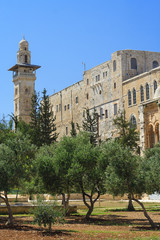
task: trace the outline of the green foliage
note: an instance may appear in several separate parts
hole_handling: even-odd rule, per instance
[[[123,146],[128,146],[130,149],[135,150],[135,149],[139,152],[138,142],[139,140],[139,135],[137,131],[136,130],[135,126],[131,125],[131,123],[126,120],[125,116],[125,112],[122,112],[118,117],[114,119],[114,124],[117,128],[119,137],[118,135],[117,141]]]
[[[39,93],[34,92],[33,96],[32,94],[31,103],[31,115],[30,113],[31,120],[29,125],[30,125],[31,132],[30,136],[31,136],[32,143],[39,147],[40,146],[41,146],[40,128],[40,109],[39,111],[40,103],[40,98]]]
[[[32,159],[34,156],[35,151],[35,147],[31,145],[30,140],[25,136],[21,133],[17,131],[12,137],[13,138],[7,138],[5,144],[0,144],[0,198],[4,200],[7,206],[9,215],[9,220],[11,225],[13,225],[13,218],[12,213],[8,199],[8,192],[9,190],[14,188],[15,187],[19,187],[22,183],[24,181],[30,179],[30,171],[32,163]]]
[[[55,222],[59,222],[63,220],[63,216],[64,216],[62,208],[58,207],[56,203],[55,202],[51,204],[43,201],[38,201],[38,206],[35,206],[33,212],[34,216],[34,220],[39,226],[43,225],[44,227],[48,226],[49,227],[49,231],[51,231],[51,225],[55,223]]]
[[[8,191],[12,188],[14,187],[15,183],[14,179],[15,175],[15,171],[16,173],[18,169],[14,162],[15,158],[14,152],[7,146],[4,144],[0,144],[0,191]]]
[[[71,164],[70,174],[73,176],[75,184],[76,184],[78,189],[80,190],[80,186],[83,182],[83,188],[87,191],[92,189],[93,192],[97,192],[96,187],[97,189],[97,184],[101,186],[101,170],[103,170],[99,168],[99,157],[100,153],[99,151],[99,147],[94,147],[90,142],[90,136],[87,134],[82,133],[78,135],[74,142],[75,146],[73,157],[72,166]]]
[[[19,186],[21,180],[25,178],[29,178],[30,172],[31,167],[34,156],[36,150],[35,146],[31,145],[29,138],[25,136],[21,133],[17,132],[10,138],[6,140],[6,145],[2,144],[0,144],[0,155],[1,169],[0,171],[3,171],[3,176],[5,175],[8,180],[5,183],[5,185],[1,182],[0,185],[1,185],[0,189],[3,190],[7,191],[15,186]],[[5,172],[4,170],[2,166],[5,166]],[[2,188],[5,186],[5,190]]]
[[[143,172],[145,176],[146,184],[146,189],[147,193],[151,194],[155,192],[160,193],[160,157],[160,143],[158,143],[158,144],[153,147],[155,148],[151,148],[145,151],[145,154],[143,163],[142,167],[144,172]]]
[[[12,130],[12,120],[8,121],[10,122],[8,124],[7,122],[4,117],[3,117],[1,121],[0,122],[0,144],[3,143],[4,143],[8,140],[6,139],[12,138],[14,134]]]
[[[38,175],[42,181],[47,192],[54,194],[57,192],[57,188],[59,187],[58,180],[58,178],[56,174],[56,170],[54,162],[55,162],[54,159],[55,146],[51,144],[50,146],[42,146],[38,151],[36,155],[36,160],[35,165],[37,169]]]
[[[74,122],[72,120],[71,122],[71,128],[70,135],[73,137],[77,135],[77,134]]]
[[[73,155],[74,147],[73,138],[69,137],[63,137],[60,142],[56,143],[57,144],[52,144],[49,146],[42,146],[39,150],[36,157],[36,164],[38,172],[38,174],[42,180],[45,189],[52,194],[59,193],[57,194],[62,194],[66,193],[69,195],[72,188],[73,190],[73,182],[71,177],[68,173],[69,170],[71,166]]]
[[[40,125],[41,139],[41,143],[43,144],[47,144],[48,146],[52,142],[56,141],[58,135],[56,133],[56,127],[54,123],[55,119],[55,117],[53,117],[53,113],[51,109],[51,105],[49,100],[49,96],[46,93],[46,89],[44,89],[42,93],[43,94],[41,104],[39,108],[40,112]]]
[[[98,131],[98,113],[97,115],[95,108],[92,114],[90,114],[89,109],[86,109],[85,114],[84,121],[83,119],[82,125],[83,131],[84,131],[90,134],[90,140],[91,144],[96,145],[98,141],[99,136],[97,135],[99,134]]]
[[[78,192],[81,191],[83,198],[84,204],[88,207],[88,211],[86,215],[86,219],[88,219],[93,210],[95,202],[96,202],[100,195],[101,194],[105,192],[104,182],[105,176],[103,169],[101,168],[100,159],[100,150],[99,146],[94,146],[90,141],[90,137],[91,136],[86,133],[81,133],[77,135],[77,137],[73,139],[74,143],[74,149],[71,167],[70,166],[69,173],[71,177],[75,187]],[[97,197],[92,198],[95,193]],[[89,202],[87,202],[87,199],[89,199]]]
[[[17,123],[17,127],[16,131],[20,131],[22,134],[26,136],[26,135],[30,136],[31,135],[30,132],[31,134],[31,129],[29,124],[28,124],[22,120],[20,119]]]
[[[99,146],[95,147],[94,145],[90,143],[90,135],[82,132],[75,137],[63,137],[60,142],[53,145],[48,146],[44,146],[40,148],[36,157],[36,163],[38,174],[42,180],[42,181],[47,192],[61,194],[68,193],[68,199],[71,192],[76,190],[82,192],[84,199],[86,204],[86,197],[89,197],[92,205],[92,208],[99,195],[105,191],[104,184],[105,175],[100,162],[100,150]],[[98,194],[94,201],[93,198],[94,192]]]
[[[135,194],[142,194],[145,190],[145,185],[144,176],[141,169],[141,158],[132,153],[129,148],[125,147],[122,147],[122,145],[116,142],[108,142],[105,147],[106,149],[106,155],[108,163],[109,163],[106,169],[106,185],[108,192],[116,196],[116,195],[120,195],[129,194],[133,196]]]
[[[55,117],[53,117],[53,113],[51,107],[50,100],[49,102],[49,97],[47,94],[46,89],[44,89],[42,93],[41,103],[40,100],[39,94],[38,94],[35,92],[32,97],[31,106],[31,120],[30,124],[31,130],[31,139],[33,143],[39,147],[43,145],[43,144],[47,144],[48,145],[56,141],[57,137],[56,128],[54,121],[55,121]]]

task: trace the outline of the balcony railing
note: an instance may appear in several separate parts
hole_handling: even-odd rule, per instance
[[[16,78],[18,76],[25,76],[29,77],[36,76],[36,71],[32,72],[34,73],[22,72],[13,72],[13,78]]]

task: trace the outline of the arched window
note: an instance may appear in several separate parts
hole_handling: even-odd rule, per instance
[[[132,91],[128,90],[128,104],[130,107],[132,103],[131,102],[131,92]]]
[[[136,58],[131,58],[131,69],[137,69],[137,62]]]
[[[150,99],[149,88],[149,84],[147,82],[146,84],[146,100]]]
[[[158,81],[154,80],[154,94],[157,88],[157,82]]]
[[[115,73],[116,69],[116,60],[114,60],[113,63],[113,70]]]
[[[136,119],[134,115],[131,115],[130,122],[131,129],[132,128],[137,128],[137,123]]]
[[[136,104],[136,91],[134,87],[133,90],[133,104]]]
[[[159,63],[157,61],[153,61],[152,64],[152,68],[155,68],[159,66]]]
[[[142,85],[140,88],[141,101],[142,103],[144,100],[144,89]]]

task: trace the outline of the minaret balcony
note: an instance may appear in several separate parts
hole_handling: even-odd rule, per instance
[[[19,78],[19,77],[30,78],[36,77],[36,71],[35,71],[31,73],[27,72],[13,72],[13,80],[15,80]]]

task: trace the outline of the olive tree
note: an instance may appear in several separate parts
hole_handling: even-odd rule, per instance
[[[61,194],[62,196],[62,203],[67,211],[68,206],[70,197],[70,194],[73,188],[73,185],[72,176],[68,174],[69,170],[71,166],[73,157],[75,143],[74,145],[74,137],[63,137],[60,142],[46,146],[46,145],[41,147],[38,152],[36,158],[38,174],[42,180],[44,187],[46,191],[52,194]]]
[[[75,188],[76,190],[81,192],[82,194],[84,204],[88,207],[88,211],[85,218],[88,220],[94,208],[94,205],[100,196],[105,191],[104,184],[105,175],[100,163],[100,157],[101,153],[100,151],[100,147],[98,146],[95,147],[90,141],[90,135],[84,133],[80,133],[74,140],[75,146],[71,168],[69,169],[69,173],[73,179]]]
[[[146,192],[145,183],[145,177],[142,166],[142,159],[138,156],[132,153],[130,149],[126,147],[122,147],[119,143],[113,142],[111,142],[106,144],[106,150],[108,153],[108,163],[109,163],[106,169],[106,183],[107,191],[115,196],[120,195],[128,194],[130,196],[131,200],[133,200],[139,204],[142,208],[145,216],[148,220],[152,228],[156,229],[156,226],[153,221],[148,214],[142,202],[141,203],[137,197],[135,196],[140,195],[141,195]]]
[[[21,133],[17,132],[16,134],[12,135],[12,137],[7,140],[5,144],[0,144],[0,198],[5,202],[8,209],[9,219],[9,224],[13,226],[13,217],[12,213],[8,199],[8,195],[9,191],[15,187],[19,187],[21,184],[25,179],[29,179],[30,167],[32,164],[32,159],[33,159],[36,148],[32,145],[31,146],[30,140],[26,137],[24,137]]]

